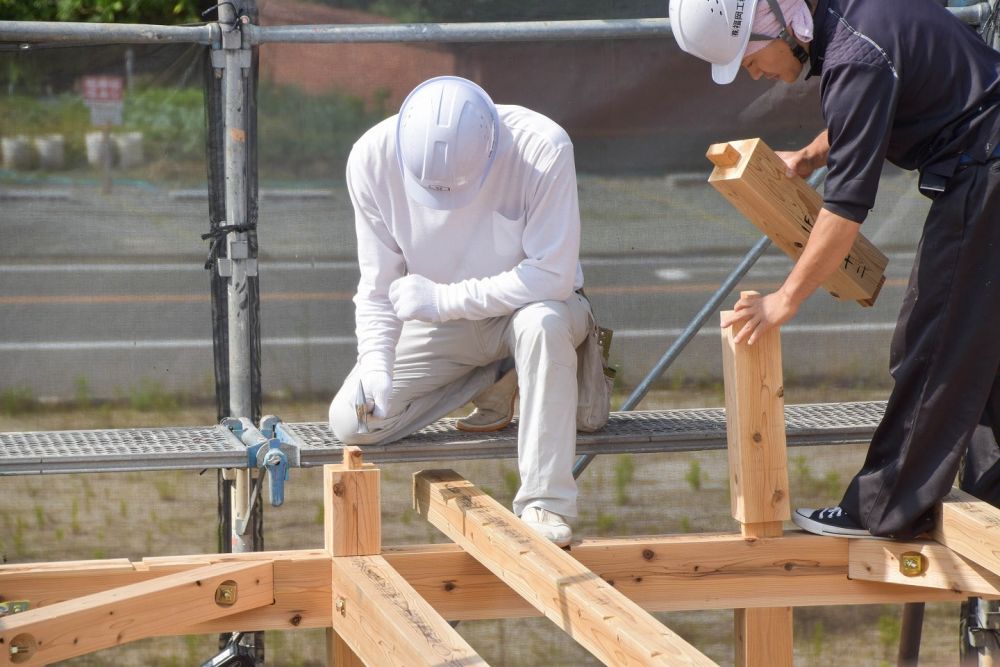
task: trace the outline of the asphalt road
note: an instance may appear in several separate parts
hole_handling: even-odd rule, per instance
[[[204,201],[176,192],[119,188],[109,197],[99,197],[87,188],[20,190],[20,197],[4,197],[0,187],[0,226],[7,240],[0,257],[0,392],[23,389],[38,397],[71,397],[83,383],[94,397],[124,396],[144,386],[210,397],[212,390],[211,320],[207,273],[201,266],[204,243],[197,236],[207,226]],[[611,357],[627,386],[646,374],[759,235],[698,177],[612,179],[581,176],[585,281],[600,321],[616,331]],[[261,207],[262,366],[265,391],[332,395],[354,360],[352,293],[357,279],[349,210],[342,192],[335,189],[302,199],[263,196]],[[922,200],[905,194],[908,183],[906,176],[885,180],[880,214],[862,230],[890,255],[888,280],[874,309],[817,294],[783,330],[785,376],[834,379],[884,378],[887,365],[887,348],[920,225]],[[665,377],[668,383],[721,378],[717,318],[715,314]],[[780,284],[792,263],[773,250],[758,263],[738,289],[769,291]]]
[[[206,271],[190,263],[99,263],[79,264],[37,264],[0,267],[0,314],[3,324],[0,358],[3,388],[29,388],[38,396],[72,396],[83,377],[94,396],[119,396],[150,382],[172,390],[205,393],[212,385],[211,315]],[[267,391],[332,393],[354,360],[353,311],[350,299],[358,274],[353,261],[296,262],[276,261],[261,263],[263,367]],[[697,257],[584,258],[584,269],[589,293],[600,319],[616,330],[612,356],[627,382],[634,383],[652,366],[739,260],[736,256]],[[817,295],[783,331],[786,367],[801,375],[837,376],[885,371],[885,351],[911,256],[892,255],[887,283],[875,308],[863,309],[853,302],[841,303],[824,294]],[[721,376],[717,320],[714,315],[671,370],[670,381],[686,378],[706,379]],[[767,291],[779,285],[791,263],[783,257],[768,254],[746,278],[740,288]]]

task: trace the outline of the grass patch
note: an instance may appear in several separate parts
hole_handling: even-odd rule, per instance
[[[630,499],[628,493],[634,478],[635,465],[632,454],[622,454],[616,457],[614,468],[615,492],[615,503],[619,506],[628,504]]]

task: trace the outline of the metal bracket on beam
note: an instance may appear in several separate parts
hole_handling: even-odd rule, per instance
[[[0,617],[6,616],[27,611],[30,609],[30,600],[10,600],[8,601],[0,602]]]

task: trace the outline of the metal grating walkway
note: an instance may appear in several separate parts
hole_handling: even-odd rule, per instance
[[[206,427],[5,433],[0,435],[0,475],[246,467],[245,446],[223,426]],[[726,447],[725,414],[722,408],[616,412],[602,432],[577,435],[577,454],[641,453],[719,449]],[[516,425],[489,435],[457,431],[453,419],[443,419],[401,441],[384,445],[363,447],[366,462],[407,462],[516,457]],[[788,444],[792,446],[867,442],[885,409],[884,401],[785,406]],[[326,423],[294,423],[285,425],[302,441],[301,465],[314,466],[341,462],[341,444],[332,436]]]

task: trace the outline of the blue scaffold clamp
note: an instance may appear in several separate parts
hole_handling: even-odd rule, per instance
[[[289,478],[289,468],[300,464],[299,448],[296,444],[283,442],[276,434],[276,425],[280,424],[280,419],[269,416],[262,419],[260,430],[247,418],[231,418],[223,420],[223,424],[246,445],[247,467],[259,469],[267,478],[270,504],[276,507],[284,503],[284,484]]]
[[[301,467],[300,453],[302,448],[302,442],[278,417],[271,415],[264,417],[261,421],[261,432],[268,440],[268,448],[258,454],[258,464],[268,471],[270,495],[272,505],[280,505],[283,501],[283,481],[289,480],[289,467]]]

